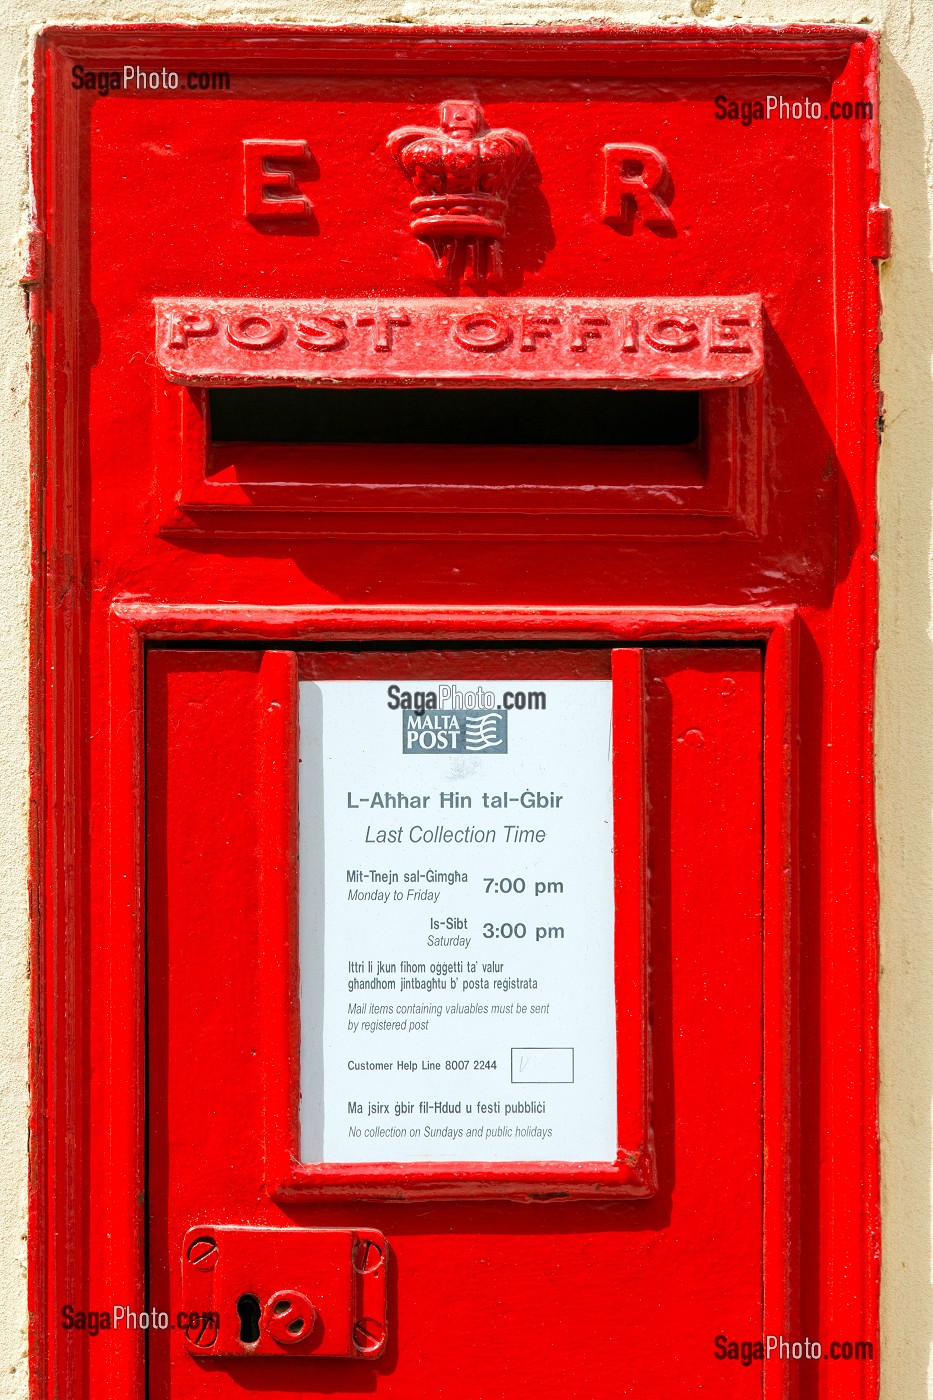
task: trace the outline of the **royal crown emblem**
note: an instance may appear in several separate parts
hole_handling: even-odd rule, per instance
[[[531,156],[531,148],[524,134],[504,128],[489,130],[479,103],[448,100],[439,106],[439,128],[403,127],[390,134],[387,147],[419,194],[411,201],[411,233],[428,245],[449,286],[456,289],[462,280],[479,289],[502,280],[502,249],[509,196]]]

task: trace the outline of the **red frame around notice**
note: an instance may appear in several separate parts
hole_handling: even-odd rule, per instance
[[[646,964],[644,688],[642,651],[638,648],[583,648],[573,651],[510,648],[507,652],[414,650],[394,653],[390,647],[374,653],[269,651],[264,659],[260,678],[270,722],[264,737],[263,828],[273,834],[275,880],[263,881],[263,989],[264,1079],[266,1187],[277,1200],[330,1196],[401,1199],[479,1197],[644,1197],[655,1190],[655,1165],[650,1136]],[[303,1163],[298,1155],[298,1058],[299,1052],[297,896],[297,678],[371,679],[375,678],[492,679],[612,677],[617,1107],[618,1154],[614,1163],[508,1162]]]

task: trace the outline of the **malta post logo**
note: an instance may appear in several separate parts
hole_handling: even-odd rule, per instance
[[[439,709],[414,710],[404,709],[402,713],[402,740],[404,753],[445,755],[464,754],[504,754],[508,752],[507,713],[503,710]]]

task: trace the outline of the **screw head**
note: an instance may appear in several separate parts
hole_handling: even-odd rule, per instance
[[[186,1338],[190,1344],[202,1350],[207,1350],[214,1346],[217,1340],[219,1330],[216,1320],[209,1315],[201,1316],[196,1315],[191,1318],[185,1331]]]
[[[384,1261],[384,1252],[376,1241],[365,1237],[357,1239],[353,1249],[352,1260],[354,1270],[358,1273],[371,1273],[376,1271]]]
[[[370,1356],[377,1356],[384,1347],[386,1339],[386,1332],[384,1323],[377,1319],[367,1317],[358,1320],[354,1325],[352,1332],[353,1341],[357,1350],[361,1355]]]
[[[196,1238],[188,1247],[186,1257],[191,1266],[202,1271],[212,1271],[216,1266],[218,1258],[218,1248],[216,1240],[211,1236],[206,1235]]]

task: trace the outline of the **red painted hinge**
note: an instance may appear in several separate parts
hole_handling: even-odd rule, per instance
[[[884,205],[871,205],[868,210],[868,222],[867,237],[869,258],[873,260],[884,261],[890,258],[892,237],[892,209]]]
[[[42,283],[44,279],[45,267],[45,236],[43,230],[35,224],[30,224],[26,238],[24,264],[23,272],[19,280],[21,286],[28,287]]]

